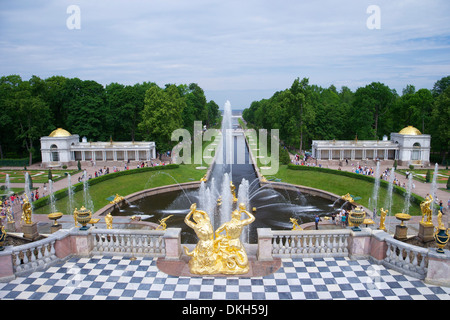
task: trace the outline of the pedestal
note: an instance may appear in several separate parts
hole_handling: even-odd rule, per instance
[[[58,225],[52,225],[50,229],[51,229],[51,233],[53,233],[61,229],[62,229],[62,225],[60,224],[56,224]]]
[[[7,222],[6,229],[7,232],[14,232],[12,233],[16,232],[15,222]]]
[[[432,224],[430,225],[419,223],[419,229],[418,238],[424,242],[427,242],[434,241],[434,227]]]
[[[395,239],[402,241],[407,239],[407,227],[405,226],[398,225],[397,224],[396,229],[394,236],[394,240]]]
[[[35,223],[27,224],[23,224],[22,227],[23,237],[31,240],[35,240],[39,235],[38,231],[37,230],[37,223],[33,222]]]

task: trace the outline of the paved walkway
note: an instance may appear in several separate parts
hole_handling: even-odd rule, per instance
[[[134,261],[126,257],[97,255],[84,258],[74,257],[50,267],[46,270],[19,277],[7,283],[0,283],[0,300],[12,299],[41,300],[110,300],[143,299],[154,300],[158,299],[205,300],[293,300],[329,299],[356,300],[450,300],[450,288],[429,285],[424,282],[378,265],[373,265],[367,260],[351,260],[347,258],[326,258],[282,259],[282,265],[276,272],[265,276],[253,277],[217,277],[207,276],[197,277],[175,276],[168,275],[157,269],[157,258],[139,257]]]

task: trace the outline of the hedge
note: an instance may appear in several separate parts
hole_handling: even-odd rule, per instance
[[[127,170],[111,173],[94,178],[88,180],[88,185],[90,186],[112,179],[122,176],[127,175],[141,173],[150,171],[154,171],[170,169],[175,169],[180,166],[177,164],[169,164],[169,165],[150,167],[139,168]],[[33,208],[36,209],[43,207],[49,204],[50,195],[37,199],[33,204]],[[59,200],[67,196],[67,188],[66,188],[53,192],[55,200]],[[80,182],[73,185],[74,192],[83,191],[83,182]]]
[[[295,170],[299,170],[314,171],[344,176],[352,178],[366,181],[371,183],[375,183],[375,178],[371,176],[340,170],[311,166],[294,165],[292,163],[288,165],[288,169]],[[424,201],[424,198],[411,192],[411,201],[419,205]],[[394,192],[405,197],[407,192],[404,188],[393,185],[393,192]],[[384,180],[380,180],[380,186],[387,189],[389,185],[389,182]]]

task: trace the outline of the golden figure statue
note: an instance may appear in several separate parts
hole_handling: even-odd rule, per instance
[[[387,213],[390,210],[384,210],[382,207],[380,210],[381,214],[380,215],[380,224],[379,229],[385,231],[386,231],[385,222],[386,217]]]
[[[235,203],[239,200],[236,198],[235,187],[232,181],[231,180],[230,185],[231,191],[233,199],[233,203]]]
[[[194,274],[215,274],[220,272],[221,268],[221,261],[217,259],[217,255],[214,251],[214,232],[208,215],[205,211],[197,210],[196,203],[193,203],[190,208],[190,212],[185,217],[184,221],[188,226],[194,230],[199,240],[196,246],[192,252],[189,252],[187,247],[184,247],[185,254],[191,257],[189,262],[190,272]],[[192,217],[194,222],[189,219]]]
[[[442,216],[443,214],[441,210],[440,209],[437,217],[438,223],[438,227],[435,229],[440,230],[444,230],[446,229],[442,220]]]
[[[349,202],[352,203],[354,202],[354,200],[350,194],[348,192],[347,194],[342,196],[341,198],[344,200]]]
[[[420,223],[421,224],[424,226],[433,226],[432,219],[432,211],[430,207],[433,200],[433,198],[431,195],[427,195],[425,198],[425,199],[422,203],[421,201],[420,207],[422,214],[422,219]],[[426,216],[426,220],[425,222],[425,218]]]
[[[114,199],[112,200],[114,201],[110,201],[110,204],[116,204],[124,200],[124,197],[122,196],[118,196],[120,195],[116,194]]]
[[[77,208],[75,208],[73,214],[74,221],[75,223],[75,227],[79,227],[77,219],[78,212]]]
[[[299,226],[298,221],[298,220],[293,218],[290,218],[290,221],[293,225],[292,229],[293,231],[297,231],[304,230]]]
[[[9,223],[13,223],[15,222],[13,217],[11,213],[11,207],[7,207],[6,212],[7,222]]]
[[[26,193],[25,194],[25,199],[23,200],[24,202],[22,209],[22,213],[21,222],[24,221],[25,221],[26,224],[32,224],[31,218],[32,214],[32,208]]]
[[[222,269],[219,271],[224,274],[246,274],[249,270],[248,259],[246,251],[240,240],[240,236],[244,227],[254,222],[255,218],[252,213],[247,212],[244,203],[239,203],[239,210],[235,209],[232,213],[232,217],[230,221],[225,223],[218,228],[215,232],[216,239],[215,243],[215,247],[219,255],[220,260],[222,260]],[[241,220],[242,213],[246,214],[249,218]],[[225,235],[219,234],[225,230]]]
[[[200,180],[202,182],[207,182],[207,177],[206,179],[207,175],[206,173]]]
[[[169,218],[173,216],[174,215],[170,215],[166,217],[160,220],[159,219],[160,225],[154,230],[166,230],[167,226],[166,222]]]
[[[113,229],[113,217],[110,212],[105,216],[105,221],[107,229]]]

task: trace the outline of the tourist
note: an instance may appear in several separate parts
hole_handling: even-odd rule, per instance
[[[343,214],[341,217],[341,221],[342,227],[344,227],[345,229],[346,225],[346,214]]]
[[[318,215],[316,215],[315,218],[315,229],[318,230],[318,227],[319,221],[322,221]]]

